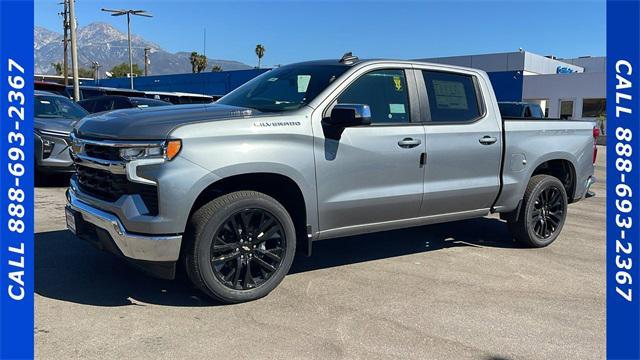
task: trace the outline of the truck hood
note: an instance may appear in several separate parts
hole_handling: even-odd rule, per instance
[[[205,122],[258,116],[263,114],[257,110],[220,104],[195,104],[193,105],[182,105],[126,109],[118,110],[90,115],[82,119],[75,127],[77,135],[82,138],[118,140],[165,140],[173,130],[182,125],[200,122]]]
[[[71,119],[65,118],[46,118],[34,117],[34,130],[48,132],[64,134],[69,134],[73,129],[73,127],[78,120]]]

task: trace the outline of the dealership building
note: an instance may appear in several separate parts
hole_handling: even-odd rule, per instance
[[[481,69],[487,72],[492,82],[498,101],[522,101],[540,104],[547,117],[571,119],[603,119],[606,115],[606,92],[605,79],[606,57],[593,57],[589,56],[570,59],[560,59],[553,56],[544,56],[524,51],[515,52],[419,59],[424,61],[469,67]]]

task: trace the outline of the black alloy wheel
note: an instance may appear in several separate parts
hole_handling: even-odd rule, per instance
[[[568,212],[568,198],[565,186],[559,179],[551,175],[539,174],[532,177],[527,185],[521,204],[514,214],[508,214],[507,219],[508,226],[515,239],[528,246],[538,248],[547,246],[556,240],[562,229]]]
[[[287,240],[282,224],[278,221],[274,215],[263,209],[255,208],[245,208],[228,217],[218,229],[211,244],[211,265],[216,278],[227,287],[234,290],[245,290],[257,288],[266,282],[278,269],[282,263],[283,256],[286,250]]]
[[[537,237],[541,239],[549,239],[559,228],[559,226],[564,217],[565,210],[561,190],[554,186],[550,186],[541,191],[535,201],[533,210],[531,213],[530,225],[533,229]]]

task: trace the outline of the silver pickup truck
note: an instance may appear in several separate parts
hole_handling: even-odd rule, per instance
[[[480,70],[418,62],[378,60],[365,62],[348,55],[339,60],[304,62],[276,68],[255,78],[213,104],[120,110],[86,117],[74,128],[72,153],[78,173],[71,180],[66,211],[68,227],[81,238],[122,257],[157,276],[172,279],[180,263],[193,283],[206,294],[227,304],[264,297],[279,284],[289,270],[296,252],[310,256],[313,241],[350,235],[473,218],[499,212],[516,239],[531,247],[546,247],[558,237],[567,216],[568,204],[588,196],[594,173],[594,122],[502,118],[487,74]]]

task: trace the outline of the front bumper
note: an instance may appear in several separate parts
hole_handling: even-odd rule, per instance
[[[126,259],[161,278],[173,278],[175,271],[175,264],[179,257],[182,235],[145,235],[128,232],[117,216],[93,207],[79,199],[71,187],[67,192],[67,208],[75,222],[75,229],[70,228],[78,237],[89,242],[98,247]]]

